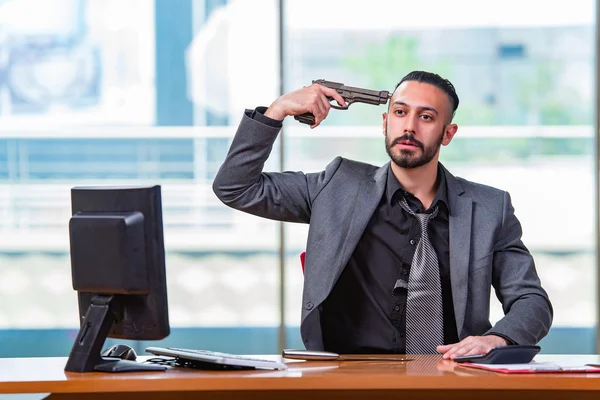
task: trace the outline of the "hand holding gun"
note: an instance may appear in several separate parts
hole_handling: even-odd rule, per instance
[[[314,81],[311,83],[322,85],[337,91],[346,102],[346,107],[342,107],[331,103],[331,107],[341,110],[346,110],[353,103],[357,102],[371,104],[375,105],[386,104],[391,95],[388,91],[377,91],[353,87],[347,86],[341,83],[333,82],[320,79]],[[295,119],[302,123],[311,125],[311,126],[315,124],[315,116],[311,113],[305,113],[303,114],[294,116]],[[328,96],[329,101],[333,100],[333,98]]]

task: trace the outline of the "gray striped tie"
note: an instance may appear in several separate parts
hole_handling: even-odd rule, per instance
[[[436,253],[429,239],[427,228],[430,220],[438,214],[437,204],[431,214],[417,213],[411,210],[405,198],[401,199],[400,204],[403,209],[418,219],[421,230],[421,236],[414,254],[409,275],[406,309],[406,354],[437,354],[436,346],[443,344],[443,313],[441,293],[440,271]]]

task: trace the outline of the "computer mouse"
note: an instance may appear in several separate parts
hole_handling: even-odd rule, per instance
[[[103,351],[101,354],[102,357],[119,358],[121,359],[135,361],[137,357],[135,350],[131,347],[127,345],[122,344],[118,344],[111,347]]]

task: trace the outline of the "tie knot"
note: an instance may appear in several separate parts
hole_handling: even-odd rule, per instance
[[[437,216],[439,208],[437,203],[431,213],[418,213],[412,210],[408,204],[405,197],[403,197],[399,203],[402,208],[407,212],[412,215],[416,217],[422,225],[424,224],[426,225],[429,221]]]

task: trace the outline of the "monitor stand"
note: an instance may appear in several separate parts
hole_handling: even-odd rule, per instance
[[[118,296],[108,295],[95,295],[92,299],[66,364],[65,371],[72,372],[91,372],[95,371],[110,372],[160,371],[166,370],[166,366],[153,364],[143,364],[138,362],[113,358],[104,358],[99,355],[114,321],[118,303]]]

